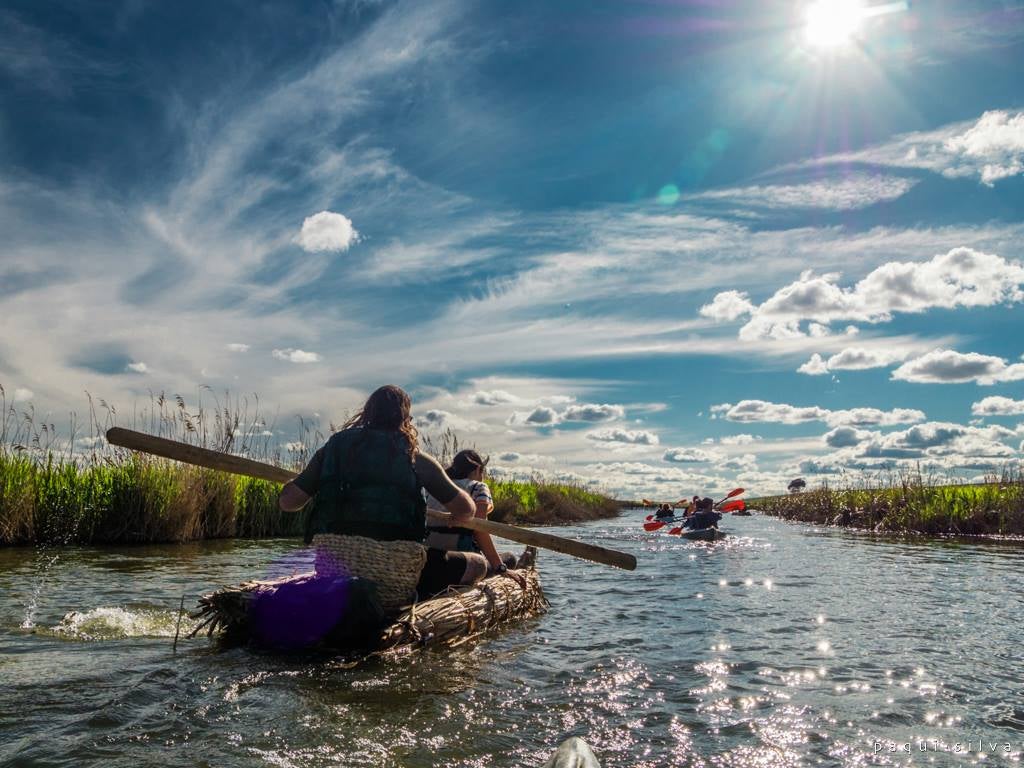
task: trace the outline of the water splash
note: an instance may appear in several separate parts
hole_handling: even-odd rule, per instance
[[[59,624],[47,629],[39,629],[37,633],[73,640],[88,641],[122,639],[137,637],[174,637],[178,623],[178,612],[156,609],[137,609],[131,610],[120,607],[99,607],[83,612],[71,612],[65,615]],[[198,623],[183,614],[180,629],[181,636],[187,635]]]
[[[26,608],[25,615],[19,627],[24,630],[35,630],[35,620],[38,610],[39,603],[47,582],[47,578],[50,571],[60,558],[59,553],[47,553],[40,550],[37,554],[37,569],[39,573],[37,580]]]

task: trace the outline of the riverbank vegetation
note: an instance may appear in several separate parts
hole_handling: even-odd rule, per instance
[[[882,487],[830,487],[752,500],[749,505],[767,514],[789,520],[885,532],[915,533],[929,535],[1024,535],[1024,476],[1018,473],[1008,473],[985,483],[965,485],[946,484],[916,474],[892,478]]]
[[[38,421],[31,409],[21,411],[6,402],[0,385],[0,545],[181,542],[210,538],[252,538],[298,536],[303,528],[303,515],[280,512],[277,506],[278,484],[173,462],[108,446],[101,436],[116,423],[117,411],[100,400],[97,407],[91,402],[85,429],[77,430],[74,416],[69,431],[62,437],[53,424]],[[297,471],[326,437],[311,426],[300,422],[298,439],[282,444],[273,438],[276,432],[242,401],[215,402],[214,408],[189,408],[182,398],[158,397],[131,418],[132,428],[216,450],[233,452]],[[514,524],[557,524],[617,515],[619,506],[606,496],[570,483],[549,482],[540,478],[499,478],[489,481],[497,504],[493,519]],[[445,461],[458,450],[458,439],[449,432],[434,439],[424,438],[424,448]]]

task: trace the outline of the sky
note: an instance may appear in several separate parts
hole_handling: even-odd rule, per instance
[[[189,407],[246,403],[246,428],[293,443],[301,424],[337,425],[381,383],[408,389],[421,433],[447,430],[490,456],[495,474],[570,479],[627,498],[676,499],[746,487],[749,495],[777,492],[798,476],[811,487],[916,472],[950,480],[1018,470],[1024,446],[1024,4],[1021,0],[902,2],[731,0],[477,3],[458,0],[169,3],[8,0],[0,11],[0,379],[7,413],[66,426],[103,400],[130,427],[161,393],[181,396]]]

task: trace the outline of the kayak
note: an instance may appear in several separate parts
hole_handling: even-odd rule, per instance
[[[593,752],[584,740],[578,737],[570,737],[563,742],[545,764],[543,768],[600,768],[600,764]]]
[[[548,606],[536,568],[532,566],[493,576],[467,587],[452,587],[430,599],[389,611],[382,611],[378,602],[364,597],[374,590],[366,580],[318,578],[312,572],[270,581],[250,581],[203,595],[192,618],[200,620],[190,636],[205,630],[207,636],[216,636],[226,645],[249,644],[277,651],[318,650],[347,656],[396,655],[428,647],[453,647],[498,626],[518,622],[544,612]]]
[[[726,538],[728,534],[716,528],[712,527],[710,528],[687,530],[685,529],[679,534],[682,538],[690,540],[713,541],[720,540]]]

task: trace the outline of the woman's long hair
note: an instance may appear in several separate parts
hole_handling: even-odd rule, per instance
[[[379,388],[371,394],[361,410],[345,422],[342,428],[346,429],[358,427],[396,432],[403,434],[407,444],[410,457],[414,457],[418,449],[418,434],[411,416],[411,401],[407,393],[397,385],[386,385]]]

